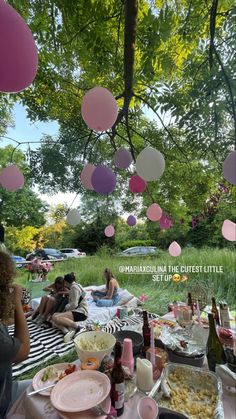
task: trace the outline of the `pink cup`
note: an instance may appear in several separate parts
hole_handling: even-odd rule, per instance
[[[137,408],[138,413],[138,417],[141,419],[156,419],[158,415],[158,406],[155,400],[152,398],[148,396],[144,396],[146,397],[143,397],[139,400]]]
[[[123,342],[123,347],[121,361],[122,365],[129,368],[131,374],[133,373],[134,369],[134,362],[133,351],[133,347],[132,340],[128,338],[125,338]]]

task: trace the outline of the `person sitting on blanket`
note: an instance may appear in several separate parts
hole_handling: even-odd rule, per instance
[[[91,295],[96,303],[97,306],[102,307],[109,307],[113,306],[117,304],[119,300],[118,291],[119,286],[118,281],[114,278],[112,273],[110,269],[106,268],[103,274],[106,281],[106,286],[104,290],[105,291],[92,291]]]
[[[45,322],[49,314],[53,314],[55,312],[60,312],[64,311],[65,307],[68,302],[68,298],[69,290],[65,285],[63,277],[60,276],[55,279],[54,283],[42,289],[51,293],[42,297],[39,305],[32,315],[31,319],[37,324],[39,325]]]
[[[22,297],[22,289],[20,286],[13,284],[13,279],[16,274],[15,265],[8,253],[0,251],[0,419],[5,418],[8,410],[30,383],[30,380],[12,382],[12,363],[17,363],[21,362],[27,358],[30,350],[30,339],[27,324],[23,310],[21,301]],[[15,325],[14,335],[12,338],[8,332],[7,325],[12,323],[12,318]]]
[[[77,322],[85,321],[88,316],[88,306],[86,298],[86,294],[81,285],[77,283],[74,272],[64,275],[65,286],[69,288],[69,303],[65,307],[65,312],[61,313],[55,313],[52,317],[52,321],[54,325],[62,331],[65,335],[64,341],[68,343],[81,328],[77,325]]]

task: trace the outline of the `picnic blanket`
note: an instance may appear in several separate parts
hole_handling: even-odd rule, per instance
[[[37,366],[56,357],[65,355],[75,347],[73,341],[67,344],[64,343],[64,336],[60,330],[53,328],[47,328],[43,325],[39,326],[28,319],[28,325],[30,336],[30,340],[31,346],[29,355],[27,359],[20,363],[13,365],[13,377],[16,378],[24,373],[28,372]],[[129,326],[134,326],[142,323],[143,321],[142,310],[138,309],[133,309],[133,315],[128,316],[121,320],[116,316],[101,327],[102,330],[111,334]],[[14,325],[9,326],[9,332],[12,336],[14,332]],[[150,318],[154,318],[159,317],[155,314],[150,314]],[[81,329],[80,334],[87,329],[85,327]]]

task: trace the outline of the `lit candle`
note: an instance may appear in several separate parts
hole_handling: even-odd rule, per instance
[[[153,368],[152,364],[149,360],[145,359],[137,358],[137,362],[136,364],[137,368],[136,383],[137,387],[141,390],[147,392],[151,390],[153,386]]]

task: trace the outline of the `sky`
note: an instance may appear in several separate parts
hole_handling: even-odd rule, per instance
[[[59,126],[57,122],[32,122],[27,118],[27,114],[25,108],[21,104],[17,103],[14,107],[12,116],[13,114],[14,127],[7,130],[6,136],[10,137],[18,141],[39,141],[45,133],[52,136],[56,136],[59,130]],[[36,187],[35,190],[37,192],[41,199],[45,201],[50,205],[54,206],[60,203],[67,203],[70,207],[72,202],[73,202],[72,208],[78,206],[80,202],[80,198],[78,197],[74,200],[76,193],[59,193],[52,196],[41,194]],[[0,146],[5,146],[9,144],[14,144],[14,142],[10,140],[5,138],[1,138]],[[39,146],[39,142],[34,144],[30,144],[31,148],[36,148]],[[27,149],[27,145],[23,145],[18,148],[24,151]]]

